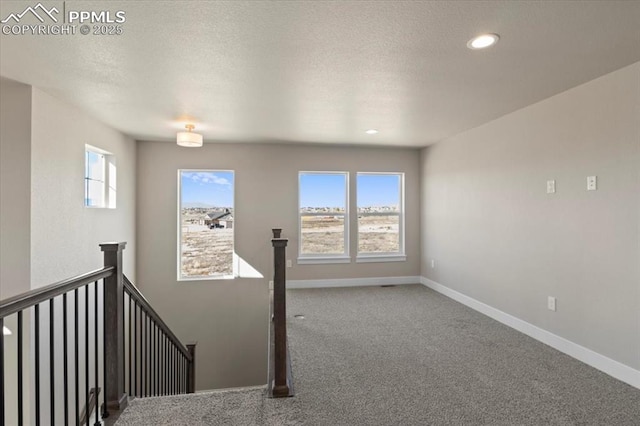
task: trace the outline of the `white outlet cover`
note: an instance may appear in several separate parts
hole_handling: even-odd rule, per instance
[[[548,309],[552,311],[556,311],[556,298],[551,296],[549,296],[548,299]]]
[[[435,261],[433,258],[431,261],[431,267],[432,269],[435,268]]]
[[[597,176],[588,176],[587,179],[587,190],[597,190]]]
[[[547,193],[555,193],[556,191],[556,181],[554,180],[548,180],[547,183]]]

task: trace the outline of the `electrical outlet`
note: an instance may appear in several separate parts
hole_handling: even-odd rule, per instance
[[[547,183],[547,192],[548,194],[555,193],[556,191],[556,181],[554,180],[548,180]]]
[[[431,259],[431,268],[434,269],[435,269],[435,259]]]
[[[291,261],[290,259],[286,261],[286,264],[287,268],[291,268],[292,266],[292,259]]]
[[[547,305],[548,309],[555,312],[556,310],[556,298],[551,296],[549,296]]]
[[[597,176],[588,176],[587,179],[587,190],[597,190]]]
[[[271,281],[270,279],[269,284],[269,290],[273,290],[274,288],[274,281]]]

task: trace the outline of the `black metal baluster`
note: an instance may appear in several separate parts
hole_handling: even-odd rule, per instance
[[[155,394],[156,396],[160,394],[159,389],[159,376],[158,378],[159,370],[159,344],[158,346],[159,338],[159,329],[156,324],[154,335],[155,347],[154,351],[155,367],[154,375],[155,387]]]
[[[166,355],[167,357],[167,363],[166,380],[167,394],[169,395],[173,394],[171,392],[171,350],[172,344],[171,340],[168,340],[167,343]]]
[[[142,316],[144,312],[141,307],[141,322],[140,326],[141,332],[141,339],[140,343],[141,347],[140,366],[141,374],[140,386],[141,388],[140,392],[142,397],[146,396],[145,393],[146,388],[145,387],[145,382],[146,378],[145,375],[146,365],[145,352],[146,330],[146,318]]]
[[[101,426],[99,419],[99,392],[98,394],[99,385],[98,348],[98,281],[94,281],[94,355],[95,357],[94,361],[95,387],[96,391],[95,398],[95,412],[96,420],[93,426]]]
[[[63,303],[63,367],[64,387],[63,391],[64,399],[64,424],[67,425],[69,424],[68,400],[68,359],[67,361],[68,353],[68,342],[67,319],[67,293],[62,295]]]
[[[84,287],[85,293],[85,417],[86,425],[89,426],[89,415],[88,415],[90,407],[89,406],[89,312],[89,283]]]
[[[74,338],[75,352],[74,350],[75,373],[74,377],[75,383],[75,424],[78,425],[80,420],[79,417],[79,349],[80,351],[79,342],[79,335],[78,312],[78,289],[74,289]]]
[[[146,360],[146,332],[146,314],[141,308],[141,355],[140,359],[141,363],[141,394],[143,397],[146,396]],[[142,316],[144,312],[144,317]]]
[[[123,363],[122,374],[122,380],[123,392],[125,392],[127,388],[127,376],[126,372],[127,368],[126,347],[126,341],[125,334],[126,327],[125,316],[125,312],[127,304],[125,303],[126,297],[126,293],[123,286],[122,297],[122,323],[123,327],[122,344],[122,359]],[[128,368],[130,369],[130,364],[128,364]],[[130,311],[129,313],[129,321],[130,319]],[[105,323],[106,321],[106,313],[105,316]],[[105,378],[106,381],[106,375]],[[106,407],[106,401],[105,404]]]
[[[35,332],[35,397],[35,418],[36,426],[40,426],[40,326],[39,303],[34,306],[35,324],[34,323]]]
[[[104,388],[102,393],[103,397],[103,401],[102,418],[106,418],[109,417],[109,413],[107,403],[107,374],[106,351],[106,337],[107,333],[106,330],[107,326],[106,315],[106,280],[103,280],[102,287],[102,303],[103,313],[102,317],[103,321],[103,335],[102,339],[103,365],[103,374]]]
[[[138,339],[138,310],[137,306],[138,306],[136,302],[134,302],[134,352],[133,350],[134,358],[134,388],[135,396],[139,396],[138,389],[138,367],[137,369],[138,359],[137,345]]]
[[[128,313],[129,325],[129,364],[128,362],[129,368],[129,396],[133,395],[132,394],[132,374],[133,370],[132,361],[132,321],[131,323],[132,317],[131,313],[132,307],[132,302],[131,295],[129,295]]]
[[[147,366],[146,379],[147,395],[151,396],[151,344],[150,346],[151,338],[151,320],[148,314],[146,318],[147,324],[147,333],[146,350]]]
[[[50,405],[51,425],[55,425],[55,385],[54,378],[55,380],[54,350],[54,300],[53,298],[49,300],[49,332],[50,336],[49,343],[49,358],[50,380]]]
[[[145,351],[146,329],[146,323],[145,314],[141,306],[140,309],[140,334],[141,332],[140,341],[140,393],[142,397],[146,396],[145,393],[145,381],[146,379],[145,374],[146,366]]]
[[[155,346],[154,341],[155,343],[155,323],[152,321],[150,325],[151,329],[151,336],[150,345],[151,355],[150,360],[151,366],[150,385],[151,395],[155,397],[155,349],[154,351]]]
[[[23,414],[23,311],[19,311],[17,314],[18,327],[17,332],[17,349],[18,383],[18,425],[22,426],[24,421]]]
[[[5,417],[4,386],[5,380],[4,382],[4,329],[3,329],[4,325],[4,318],[0,318],[0,330],[3,330],[3,332],[0,335],[0,382],[2,385],[2,392],[0,400],[0,418],[3,426],[5,423]]]

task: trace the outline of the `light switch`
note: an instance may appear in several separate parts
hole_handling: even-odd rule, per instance
[[[587,179],[587,190],[597,190],[597,176],[588,176]]]
[[[556,191],[556,185],[555,187],[556,181],[554,180],[548,180],[547,183],[547,192],[548,194],[555,193]]]

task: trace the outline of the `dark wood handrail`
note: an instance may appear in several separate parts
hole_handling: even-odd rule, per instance
[[[180,341],[161,318],[143,295],[137,288],[125,275],[123,283],[125,290],[134,300],[136,300],[143,310],[170,339],[174,344],[190,362],[194,359],[189,351]]]
[[[115,272],[115,267],[109,266],[67,279],[40,288],[34,289],[7,299],[0,301],[0,318],[2,318],[58,296],[104,278],[112,276]]]

